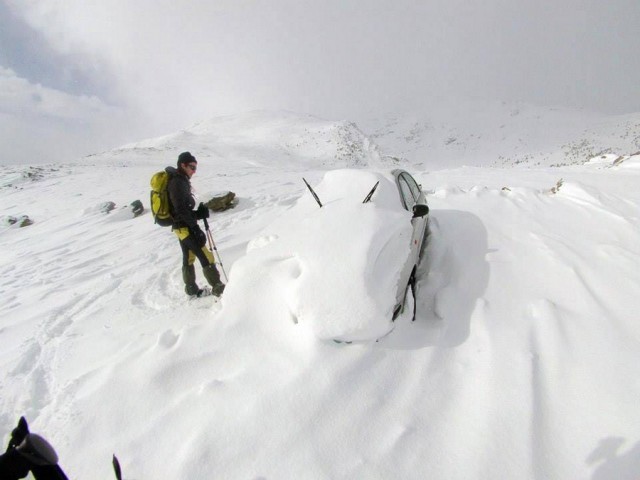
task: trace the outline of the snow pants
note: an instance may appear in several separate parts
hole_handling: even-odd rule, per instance
[[[183,267],[193,265],[196,258],[199,260],[203,268],[211,264],[215,264],[215,258],[211,251],[206,246],[200,247],[190,233],[188,228],[184,227],[184,228],[175,229],[173,230],[179,240],[182,251],[183,259]]]
[[[224,284],[221,282],[219,274],[215,265],[215,258],[213,254],[206,246],[200,247],[194,238],[190,233],[188,228],[185,227],[173,230],[179,240],[182,252],[183,258],[182,268],[183,280],[185,284],[185,292],[189,295],[200,295],[200,289],[196,283],[196,279],[194,263],[197,257],[203,269],[203,273],[207,281],[211,285],[214,295],[220,295],[224,289]]]

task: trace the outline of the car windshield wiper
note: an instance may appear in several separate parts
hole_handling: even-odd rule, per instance
[[[376,189],[379,184],[379,180],[374,186],[372,189],[365,198],[363,202],[361,203],[368,203],[371,199]]]
[[[303,180],[306,185],[315,199],[321,209],[323,206],[317,195],[313,189],[309,184],[303,176]]]

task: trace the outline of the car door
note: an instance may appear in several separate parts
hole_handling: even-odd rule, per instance
[[[418,233],[421,229],[421,218],[411,218],[412,228],[412,233],[410,241],[410,253],[399,280],[398,289],[396,296],[396,308],[403,304],[407,287],[414,267],[418,261],[420,249],[420,238]],[[410,212],[413,212],[413,207],[416,203],[416,198],[408,179],[404,171],[395,171],[397,185],[403,207]],[[394,319],[396,314],[394,310]]]
[[[417,183],[407,172],[401,172],[398,177],[398,183],[405,208],[409,211],[413,213],[413,207],[417,204],[426,204],[424,195]],[[418,263],[420,251],[424,236],[427,220],[427,216],[413,218],[411,221],[413,228],[411,243],[412,260],[414,265]]]
[[[401,176],[403,177],[410,189],[416,205],[427,205],[426,197],[420,186],[411,175],[405,172]],[[413,223],[416,236],[415,237],[418,243],[421,252],[422,243],[426,240],[426,234],[428,227],[428,215],[421,217],[415,218]]]

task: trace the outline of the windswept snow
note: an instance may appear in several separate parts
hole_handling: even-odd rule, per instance
[[[14,166],[0,172],[0,216],[28,215],[36,223],[26,228],[0,224],[0,430],[5,443],[19,415],[27,416],[33,431],[52,441],[70,478],[111,478],[111,453],[119,455],[125,478],[205,479],[210,478],[334,478],[479,479],[513,478],[634,479],[640,470],[639,399],[640,331],[640,171],[630,151],[611,152],[615,156],[577,166],[525,168],[466,167],[428,171],[427,162],[408,168],[428,194],[433,230],[418,284],[416,321],[403,314],[390,334],[378,341],[348,345],[322,341],[292,315],[292,304],[320,321],[327,303],[292,289],[301,266],[274,247],[312,202],[301,177],[317,186],[326,170],[353,166],[384,167],[384,158],[374,152],[341,159],[336,153],[347,143],[342,136],[328,147],[318,139],[334,127],[314,129],[288,115],[275,115],[261,131],[260,122],[227,118],[220,129],[212,121],[192,144],[185,132],[57,167],[33,179]],[[210,191],[231,190],[239,195],[237,208],[210,216],[210,225],[230,281],[223,299],[188,300],[182,292],[179,247],[171,231],[154,225],[149,214],[134,219],[125,206],[137,198],[147,205],[149,177],[169,163],[183,150],[189,150],[201,160],[193,184],[201,201]],[[282,148],[273,127],[280,122],[297,133],[300,146]],[[357,268],[359,251],[333,260]],[[98,208],[104,201],[115,201],[117,209],[107,215]],[[348,309],[348,295],[340,295],[332,307]],[[362,283],[388,282],[374,271]],[[346,216],[348,208],[335,208],[330,213]],[[308,149],[296,163],[298,149]]]
[[[327,340],[363,340],[374,341],[390,332],[396,298],[403,268],[409,261],[412,234],[411,214],[403,208],[393,175],[342,169],[327,172],[316,189],[323,206],[319,206],[308,192],[276,222],[268,227],[249,246],[247,255],[236,263],[225,300],[232,296],[240,301],[251,302],[250,292],[255,291],[251,286],[255,281],[251,272],[260,271],[268,272],[266,278],[272,286],[270,296],[281,298],[288,307],[290,319],[302,329],[310,329],[316,338]],[[378,188],[369,203],[363,204],[364,197],[378,183]]]

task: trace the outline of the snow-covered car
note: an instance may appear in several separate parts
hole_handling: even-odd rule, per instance
[[[414,284],[417,267],[421,260],[429,232],[429,212],[424,193],[411,175],[403,170],[380,172],[365,170],[343,169],[326,172],[320,184],[309,188],[285,214],[263,231],[263,235],[250,243],[244,270],[254,272],[264,271],[269,277],[274,292],[285,300],[295,324],[310,328],[317,338],[340,341],[362,341],[379,339],[393,329],[393,322],[403,309],[409,288]]]

